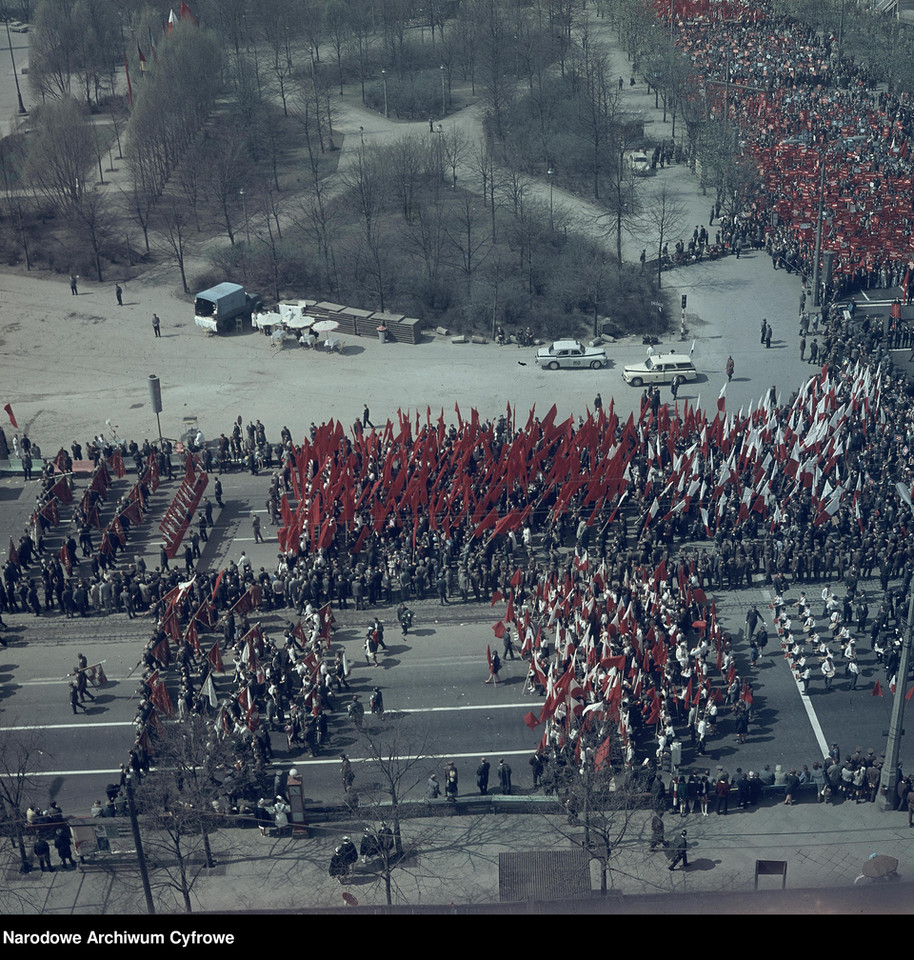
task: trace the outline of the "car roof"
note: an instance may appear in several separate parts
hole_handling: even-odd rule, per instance
[[[579,341],[570,339],[558,340],[551,345],[553,349],[559,350],[566,349],[578,349],[582,347],[582,345]]]
[[[645,368],[647,360],[650,359],[653,364],[663,363],[665,365],[669,363],[682,364],[693,364],[691,359],[688,355],[680,354],[654,354],[640,361],[627,365],[627,368]]]
[[[653,354],[650,359],[656,363],[661,361],[668,362],[691,362],[691,357],[683,354],[667,353],[669,354]]]

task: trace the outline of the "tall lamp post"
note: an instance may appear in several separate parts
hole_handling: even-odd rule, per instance
[[[384,112],[385,118],[389,118],[388,90],[386,70],[382,68],[381,72],[384,96]]]
[[[246,197],[244,188],[240,188],[239,194],[242,201],[244,221],[245,221],[245,231],[247,244],[250,245],[250,239],[249,224],[246,203]]]
[[[895,804],[901,741],[904,732],[903,721],[906,698],[907,679],[914,633],[914,584],[911,586],[906,627],[896,677],[895,688],[884,763],[880,780],[880,793],[882,797],[882,810],[892,811]],[[909,489],[900,482],[895,485],[898,495],[914,513],[914,508]]]
[[[26,110],[23,103],[13,51],[9,23],[7,20],[6,25],[6,30],[8,38],[8,44],[14,78],[17,92],[18,104],[18,111],[19,115],[23,116],[27,114]]]
[[[440,65],[441,87],[441,112],[442,120],[446,115],[446,99],[445,76],[445,68],[443,64]]]
[[[553,199],[553,185],[554,169],[550,166],[547,170],[547,175],[549,183],[549,199],[550,221],[550,230],[554,232]]]

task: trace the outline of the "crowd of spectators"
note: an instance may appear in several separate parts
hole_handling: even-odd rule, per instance
[[[903,287],[906,299],[912,291],[911,266],[914,256],[911,244],[914,161],[910,147],[914,124],[914,109],[909,92],[879,88],[865,64],[841,53],[836,32],[820,32],[788,16],[776,15],[764,0],[717,4],[696,1],[675,4],[674,37],[692,65],[696,85],[706,85],[710,115],[733,122],[760,174],[760,190],[743,202],[720,197],[711,214],[729,209],[719,223],[714,249],[730,253],[744,244],[766,247],[776,267],[785,267],[812,281],[821,188],[823,215],[821,250],[833,254],[832,268],[819,276],[824,300],[867,287]],[[669,18],[670,5],[657,4],[657,16]]]

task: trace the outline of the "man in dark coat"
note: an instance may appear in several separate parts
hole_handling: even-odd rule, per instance
[[[476,781],[481,795],[487,795],[489,777],[490,765],[486,758],[482,756],[480,764],[476,772]]]
[[[678,864],[681,860],[684,869],[688,867],[688,848],[687,833],[684,829],[677,839],[675,845],[675,856],[668,868],[672,872]]]
[[[499,776],[502,793],[508,795],[512,794],[511,773],[511,769],[504,759],[500,759],[498,764],[497,771]]]
[[[655,811],[651,820],[651,829],[650,852],[656,851],[657,846],[667,847],[668,843],[664,838],[664,825],[661,813]]]
[[[34,843],[33,850],[34,854],[38,860],[42,872],[50,871],[54,872],[53,866],[51,865],[49,844],[43,838],[39,837]]]
[[[55,837],[54,844],[60,858],[62,867],[66,867],[69,864],[75,868],[76,864],[72,857],[71,848],[71,843],[69,827],[63,827],[58,829]]]

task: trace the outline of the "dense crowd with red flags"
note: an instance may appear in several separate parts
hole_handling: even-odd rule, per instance
[[[533,408],[521,423],[511,406],[493,422],[454,407],[454,419],[400,411],[381,428],[315,424],[298,446],[284,428],[282,443],[259,459],[277,465],[269,481],[280,549],[275,569],[255,571],[244,556],[221,571],[169,567],[165,551],[158,569],[118,555],[144,522],[171,466],[165,451],[109,443],[89,444],[90,477],[81,498],[74,495],[73,459],[63,451],[43,467],[31,528],[14,544],[4,570],[4,609],[28,611],[31,601],[16,585],[39,571],[52,582],[47,609],[75,617],[148,611],[156,627],[144,653],[136,741],[127,768],[147,769],[163,715],[200,713],[237,745],[239,768],[256,776],[274,755],[270,733],[285,734],[289,752],[317,754],[328,742],[349,672],[345,656],[332,649],[333,608],[371,609],[426,598],[507,601],[494,635],[512,637],[529,664],[529,685],[545,697],[541,712],[527,715],[528,726],[542,726],[541,758],[639,765],[693,734],[698,752],[712,735],[719,705],[748,713],[753,697],[745,657],[721,628],[710,592],[765,582],[780,596],[790,584],[842,580],[848,592],[878,571],[887,601],[874,620],[886,628],[898,616],[914,563],[907,510],[895,487],[914,485],[914,409],[908,383],[858,328],[836,317],[824,335],[823,364],[789,399],[766,395],[747,409],[728,410],[725,385],[712,415],[687,401],[662,404],[658,391],[645,394],[638,414],[619,417],[612,403],[560,421],[555,404],[540,419]],[[64,504],[72,513],[84,553],[79,559],[72,532],[59,551],[47,543]],[[209,480],[200,451],[186,455],[181,486],[204,491]],[[128,492],[113,503],[109,492],[131,454],[138,473]],[[198,505],[199,529],[207,528],[208,503]],[[85,531],[102,533],[100,546],[82,537]],[[250,425],[247,446],[256,447],[258,431]]]
[[[695,407],[644,402],[640,416],[620,421],[612,406],[558,422],[555,406],[540,420],[532,410],[521,427],[510,409],[495,424],[456,412],[458,426],[402,413],[379,430],[345,432],[339,423],[324,424],[299,446],[287,442],[273,488],[282,502],[279,538],[285,552],[270,582],[253,582],[237,607],[223,614],[224,648],[236,657],[231,703],[218,707],[221,729],[244,740],[260,764],[271,753],[262,727],[286,731],[291,749],[302,743],[316,753],[345,676],[322,651],[330,645],[331,603],[343,606],[354,582],[381,570],[381,586],[365,604],[396,603],[431,592],[438,571],[461,579],[465,566],[479,563],[491,601],[508,600],[495,636],[511,631],[529,664],[529,684],[546,696],[541,713],[526,718],[531,728],[544,723],[541,753],[569,757],[588,749],[595,764],[643,762],[696,729],[700,745],[712,732],[719,703],[748,711],[753,696],[706,591],[748,585],[760,576],[780,593],[787,583],[840,578],[850,591],[877,567],[886,580],[909,577],[913,558],[894,483],[912,484],[914,413],[904,382],[888,366],[858,360],[827,364],[785,404],[769,395],[748,410],[727,411],[724,391],[713,419]],[[198,644],[210,603],[195,581],[166,599],[149,667],[165,667],[173,653]],[[278,609],[289,605],[283,578],[302,574],[298,567],[322,570],[305,602],[306,631],[273,643],[260,628],[232,622],[271,594]],[[207,708],[197,684],[185,670],[186,709]],[[422,589],[413,582],[417,561],[432,565]],[[202,609],[187,622],[187,611],[200,602]],[[217,642],[208,654],[211,665],[220,652]]]
[[[857,287],[901,287],[910,296],[914,251],[911,240],[914,169],[910,146],[914,125],[914,109],[908,92],[877,90],[864,65],[842,55],[836,33],[822,35],[799,21],[775,16],[766,0],[714,3],[709,0],[676,0],[673,6],[675,42],[689,58],[697,85],[706,85],[710,115],[729,118],[740,129],[747,153],[754,159],[761,176],[761,191],[731,224],[722,224],[724,236],[740,235],[753,242],[762,237],[775,263],[812,278],[820,198],[823,211],[821,250],[834,255],[832,275],[822,277],[826,299]],[[658,17],[668,22],[672,5],[660,0],[654,5]]]

